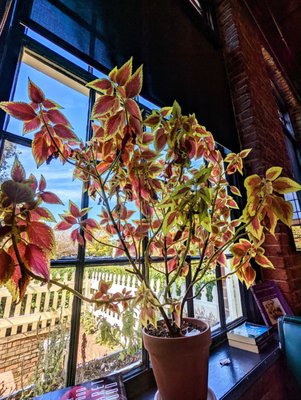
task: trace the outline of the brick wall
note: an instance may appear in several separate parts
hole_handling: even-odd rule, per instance
[[[8,394],[32,383],[32,380],[38,358],[38,341],[45,339],[47,334],[41,335],[40,334],[38,339],[36,334],[21,334],[11,337],[0,339],[0,382],[4,382],[6,389],[6,394]]]
[[[242,1],[234,0],[216,0],[216,9],[220,34],[223,45],[224,56],[237,128],[242,148],[253,148],[250,158],[246,163],[246,174],[257,173],[262,174],[265,169],[273,165],[283,166],[285,174],[291,175],[291,168],[285,144],[284,136],[280,122],[278,118],[277,105],[273,95],[270,79],[272,74],[290,109],[295,131],[299,138],[301,134],[301,119],[300,106],[273,59],[265,49],[265,44],[260,32]],[[285,226],[278,226],[275,240],[272,236],[267,237],[266,250],[267,255],[275,265],[275,270],[262,270],[263,278],[275,280],[295,313],[301,314],[301,254],[296,253],[291,233]]]

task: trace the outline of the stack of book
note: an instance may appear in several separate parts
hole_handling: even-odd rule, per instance
[[[249,351],[256,353],[258,353],[271,342],[273,336],[270,334],[271,328],[266,326],[258,325],[248,322],[244,322],[244,323],[226,333],[228,340],[230,346]]]

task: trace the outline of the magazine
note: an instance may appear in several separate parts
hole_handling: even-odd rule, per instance
[[[41,395],[34,398],[34,399],[39,400],[127,400],[124,384],[122,378],[120,374],[115,374],[109,376],[82,383],[73,387],[69,387],[58,390]]]
[[[277,326],[277,321],[280,316],[287,315],[293,315],[292,311],[288,305],[279,289],[276,284],[272,281],[268,281],[251,286],[251,291],[257,304],[262,316],[264,321],[267,326]]]

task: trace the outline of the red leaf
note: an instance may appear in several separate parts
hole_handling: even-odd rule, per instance
[[[76,229],[72,231],[71,235],[71,239],[75,242],[77,241],[82,247],[84,244],[84,240],[80,233],[78,229]]]
[[[20,120],[26,121],[30,121],[37,116],[33,108],[29,104],[22,102],[1,102],[0,104],[0,108],[1,108],[7,113],[13,117]]]
[[[107,170],[108,170],[108,169],[112,163],[110,162],[100,162],[97,166],[96,168],[99,175],[100,175]]]
[[[40,247],[37,246],[33,244],[30,244],[26,247],[25,258],[29,265],[31,270],[38,275],[39,275],[43,277],[47,280],[49,280],[49,260],[47,256]]]
[[[74,133],[69,127],[62,124],[56,124],[53,128],[56,134],[61,138],[67,140],[71,139],[74,140],[78,140],[77,136]]]
[[[71,127],[71,125],[69,121],[67,119],[61,112],[56,109],[50,109],[47,113],[47,115],[50,121],[55,124],[62,124],[66,126]]]
[[[17,156],[16,155],[14,162],[11,172],[11,176],[14,181],[17,182],[21,182],[25,180],[26,176],[25,171]]]
[[[42,90],[29,79],[28,80],[28,92],[30,100],[35,103],[41,103],[45,100],[45,96]]]
[[[143,121],[144,125],[148,126],[153,127],[157,126],[160,122],[161,118],[159,114],[155,113],[154,113],[150,115]]]
[[[33,190],[34,193],[36,191],[37,187],[38,186],[37,181],[34,175],[32,174],[31,173],[28,179],[29,183],[28,182],[29,187]]]
[[[48,156],[48,152],[49,146],[47,138],[47,134],[45,134],[41,132],[37,133],[39,134],[36,134],[34,139],[32,142],[32,150],[33,156],[38,167],[44,163],[47,160]]]
[[[14,265],[13,261],[11,257],[5,250],[1,249],[0,250],[0,285],[1,285],[9,279],[12,275],[14,271]]]
[[[243,268],[243,273],[245,281],[247,287],[251,286],[254,282],[256,277],[256,273],[254,269],[249,265],[247,267]]]
[[[126,108],[129,113],[130,114],[135,118],[141,121],[141,114],[140,109],[137,103],[132,99],[127,99],[126,102]]]
[[[132,98],[133,97],[138,96],[142,88],[143,77],[142,72],[142,67],[141,65],[127,82],[125,86],[126,97],[128,98]]]
[[[72,224],[72,225],[77,223],[78,222],[76,218],[74,216],[70,215],[62,215],[62,217],[68,224]]]
[[[72,226],[72,224],[70,224],[64,221],[62,221],[58,223],[55,227],[56,230],[67,230],[71,228]]]
[[[155,140],[155,147],[157,151],[161,151],[165,146],[167,142],[167,136],[163,129],[159,129],[157,132],[157,134]]]
[[[31,202],[34,200],[34,194],[31,188],[27,184],[18,182],[14,182],[13,180],[8,180],[3,183],[1,187],[3,193],[8,197],[9,201],[16,203]]]
[[[99,91],[103,93],[109,93],[114,90],[113,89],[112,82],[111,84],[110,80],[104,78],[100,78],[93,81],[89,82],[86,86],[91,88],[97,91]]]
[[[69,201],[69,208],[71,215],[72,215],[76,218],[82,217],[81,216],[81,214],[79,209],[77,205],[71,201]]]
[[[142,143],[144,144],[148,144],[152,142],[154,138],[155,137],[151,134],[150,133],[144,132],[142,139]]]
[[[42,174],[40,179],[39,186],[39,191],[44,191],[46,187],[46,181],[43,175]]]
[[[55,219],[52,214],[49,210],[43,207],[38,207],[33,211],[37,214],[42,218],[48,221],[55,221]]]
[[[92,118],[97,118],[102,116],[106,114],[112,110],[116,105],[119,101],[115,96],[105,95],[101,96],[98,100],[97,99],[93,107],[92,114]]]
[[[93,229],[98,228],[98,224],[97,223],[94,219],[88,218],[83,222],[83,223],[91,229]]]
[[[44,223],[40,222],[32,222],[28,224],[27,231],[29,239],[29,241],[33,244],[34,244],[48,252],[52,253],[54,246],[55,243],[54,236],[52,229]]]
[[[125,84],[129,79],[131,75],[132,71],[132,58],[130,58],[123,66],[118,69],[116,74],[115,81],[121,86],[125,85]]]
[[[49,110],[52,109],[61,109],[62,107],[60,105],[53,101],[49,99],[45,99],[42,104],[43,104],[44,107]]]
[[[167,261],[167,268],[169,273],[173,271],[177,268],[177,258],[173,258]]]
[[[36,117],[29,121],[25,121],[23,125],[23,132],[24,134],[37,130],[41,125],[41,121],[39,117],[40,116],[36,116]]]
[[[146,150],[142,151],[141,155],[142,157],[143,158],[147,160],[151,160],[157,157],[158,153],[149,149]]]
[[[56,194],[55,194],[51,192],[44,192],[40,194],[40,196],[44,202],[48,203],[49,204],[63,204],[63,203]]]
[[[106,127],[105,135],[106,139],[110,137],[113,137],[118,131],[122,125],[125,119],[125,114],[123,110],[120,111],[110,117],[106,122],[105,129]]]

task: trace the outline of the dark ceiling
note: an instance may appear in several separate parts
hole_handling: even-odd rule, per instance
[[[283,71],[286,71],[287,76],[298,95],[301,99],[301,0],[244,0],[260,28],[269,44],[274,57],[282,67]]]

